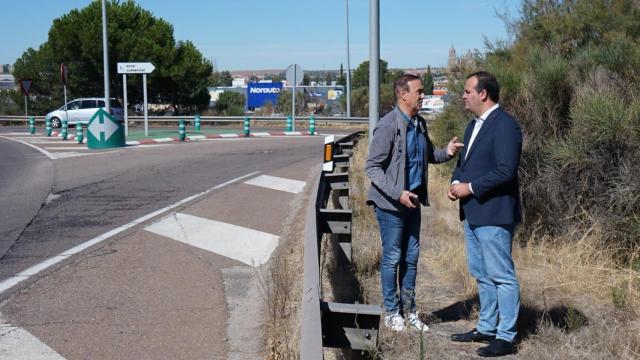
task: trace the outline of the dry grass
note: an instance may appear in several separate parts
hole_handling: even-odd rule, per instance
[[[361,281],[367,282],[371,277],[377,277],[381,255],[381,245],[378,227],[374,212],[372,208],[366,204],[367,192],[370,186],[370,182],[364,171],[367,154],[368,142],[368,137],[363,137],[358,143],[354,152],[349,176],[350,186],[350,196],[354,220],[352,226],[353,261],[356,272]],[[364,293],[365,301],[369,296],[368,292]]]
[[[634,261],[627,267],[620,267],[617,262],[620,249],[610,248],[602,226],[595,222],[589,229],[560,239],[545,238],[524,242],[532,245],[524,248],[514,247],[514,258],[521,285],[522,308],[518,324],[521,340],[516,358],[526,359],[640,359],[640,321],[636,320],[640,310],[640,275],[638,267],[640,252],[633,249],[630,256]],[[476,345],[452,345],[448,338],[451,331],[468,330],[476,322],[475,283],[467,271],[462,228],[458,218],[458,204],[450,202],[444,195],[448,186],[448,175],[438,166],[431,168],[429,185],[431,208],[423,210],[421,255],[416,289],[418,306],[425,313],[430,313],[432,331],[422,338],[415,332],[393,334],[381,328],[379,350],[371,357],[381,359],[448,359],[475,358]],[[363,171],[366,151],[359,148],[354,155],[352,199],[354,203],[354,257],[360,282],[371,303],[381,303],[378,272],[380,253],[378,228],[371,209],[364,205],[369,184]],[[451,319],[438,318],[439,314],[456,307],[465,310]],[[569,241],[578,234],[580,241]]]
[[[294,200],[290,215],[283,226],[284,231],[280,239],[280,244],[274,253],[267,267],[258,272],[263,297],[267,305],[268,314],[265,326],[265,358],[269,360],[282,360],[299,359],[301,295],[303,276],[303,243],[306,212],[308,201],[309,185],[300,193],[298,198]],[[314,168],[307,180],[307,184],[312,184],[317,174]]]

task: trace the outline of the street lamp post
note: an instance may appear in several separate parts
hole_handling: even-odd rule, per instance
[[[108,36],[107,29],[107,17],[106,0],[102,0],[102,15],[103,49],[103,58],[104,80],[105,111],[110,114],[110,91],[109,76],[108,47],[107,40]]]
[[[350,64],[350,57],[349,34],[349,2],[350,1],[346,0],[346,39],[347,61],[346,86],[346,113],[347,117],[351,117],[351,87]]]
[[[369,62],[369,141],[371,142],[373,135],[373,131],[378,120],[379,116],[379,66],[380,54],[379,31],[379,0],[370,0],[370,27]]]

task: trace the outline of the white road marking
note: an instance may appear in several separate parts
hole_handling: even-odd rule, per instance
[[[252,132],[251,135],[255,137],[267,137],[271,136],[271,134],[267,132]]]
[[[305,181],[301,181],[278,177],[271,176],[267,175],[262,175],[255,178],[249,180],[244,183],[247,184],[271,189],[293,193],[295,194],[303,191],[305,185]]]
[[[176,213],[157,222],[145,228],[145,230],[170,238],[177,241],[237,260],[251,266],[258,266],[267,262],[278,244],[279,236],[239,226],[181,213]]]
[[[152,139],[156,142],[171,142],[176,141],[172,138],[159,138],[155,139]]]
[[[28,141],[29,143],[34,144],[64,144],[63,142],[56,140],[54,141]],[[69,140],[66,142],[73,142],[73,140]]]
[[[0,136],[0,138],[2,138],[18,142],[28,146],[42,153],[46,156],[53,160],[57,158],[47,151],[29,143],[24,141],[5,136]]]
[[[12,138],[21,140],[25,140],[40,139],[49,139],[57,141],[59,141],[56,137],[38,136],[24,136],[26,137],[18,136],[12,136]],[[5,133],[3,133],[3,135],[8,135]]]
[[[64,360],[64,358],[55,351],[39,340],[25,329],[7,324],[0,318],[0,359],[31,360]]]
[[[76,246],[64,252],[46,260],[0,282],[0,294],[45,269],[60,262],[65,259],[107,239],[146,221],[184,204],[191,201],[208,194],[211,192],[257,174],[260,172],[253,172],[248,174],[238,177],[199,193],[188,197],[168,206],[141,217],[129,223],[107,232],[97,237]]]
[[[239,135],[234,133],[231,133],[227,134],[217,134],[221,137],[224,138],[228,138],[239,137]]]
[[[46,150],[91,150],[85,147],[77,146],[75,147],[42,147]]]
[[[187,136],[188,139],[193,140],[199,140],[206,139],[206,136],[202,135],[190,135],[192,136]]]

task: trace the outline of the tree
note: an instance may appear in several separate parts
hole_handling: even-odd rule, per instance
[[[347,86],[346,85],[346,80],[343,64],[340,65],[340,70],[339,77],[337,81],[337,85]]]
[[[239,93],[231,91],[225,91],[219,95],[218,99],[215,106],[216,111],[223,115],[233,116],[244,115],[245,96]]]
[[[368,116],[369,112],[369,87],[361,87],[352,91],[351,111],[353,116]],[[395,104],[395,98],[392,84],[382,84],[379,92],[380,96],[379,109],[379,114],[382,116],[392,110]],[[341,102],[347,101],[341,99]]]
[[[292,102],[291,104],[292,96],[290,90],[283,90],[278,97],[278,101],[276,107],[276,111],[285,115],[286,116],[291,115]],[[296,91],[296,115],[302,115],[303,112],[306,106],[305,95],[302,91]]]
[[[433,75],[432,75],[429,64],[427,70],[424,75],[423,78],[424,94],[427,95],[433,95],[434,83]]]
[[[113,97],[122,97],[122,78],[117,75],[117,62],[152,62],[156,68],[154,72],[148,75],[148,94],[150,98],[165,102],[173,106],[175,112],[192,111],[206,107],[209,101],[206,88],[212,69],[211,63],[188,41],[176,43],[173,34],[173,27],[165,20],[156,18],[149,12],[132,1],[121,2],[117,0],[107,1],[107,10],[109,21],[109,55],[110,85]],[[103,95],[102,31],[100,2],[93,2],[85,8],[72,11],[53,21],[47,41],[36,50],[28,48],[15,63],[15,78],[30,78],[34,79],[32,108],[40,112],[48,111],[62,103],[62,85],[59,78],[59,66],[62,61],[69,66],[68,93],[71,98],[83,96],[98,96]],[[142,102],[142,94],[139,76],[128,76],[128,98],[131,103]]]
[[[359,65],[353,73],[352,79],[351,83],[353,88],[365,87],[369,87],[369,61],[365,61]],[[388,70],[388,63],[384,60],[380,59],[379,70],[380,81],[384,83],[387,76]]]
[[[302,85],[308,86],[309,84],[310,86],[310,80],[311,82],[310,76],[306,73],[303,74],[303,78]]]
[[[217,87],[222,86],[231,86],[232,84],[233,78],[229,71],[225,71],[219,72],[217,71],[212,73],[209,82],[209,86]]]
[[[332,72],[326,72],[325,77],[326,86],[327,85],[331,85],[331,84],[333,81],[333,77],[331,73]]]

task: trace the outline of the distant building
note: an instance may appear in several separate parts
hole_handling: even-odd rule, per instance
[[[11,90],[18,89],[18,87],[15,83],[15,79],[13,75],[9,74],[6,74],[2,73],[4,74],[0,74],[0,91],[5,90]]]
[[[448,72],[454,72],[461,71],[461,69],[469,70],[474,68],[478,65],[473,54],[470,49],[463,57],[459,58],[457,57],[455,48],[452,46],[449,51],[448,62]]]
[[[428,95],[424,96],[420,112],[425,113],[440,113],[444,111],[446,104],[442,96],[438,95]]]
[[[4,64],[0,65],[0,73],[3,74],[13,74],[14,68],[15,67],[11,64]]]
[[[246,87],[246,79],[244,78],[234,78],[232,81],[232,87]]]
[[[449,51],[448,60],[448,69],[451,73],[452,72],[458,67],[458,61],[455,48],[452,45]]]

